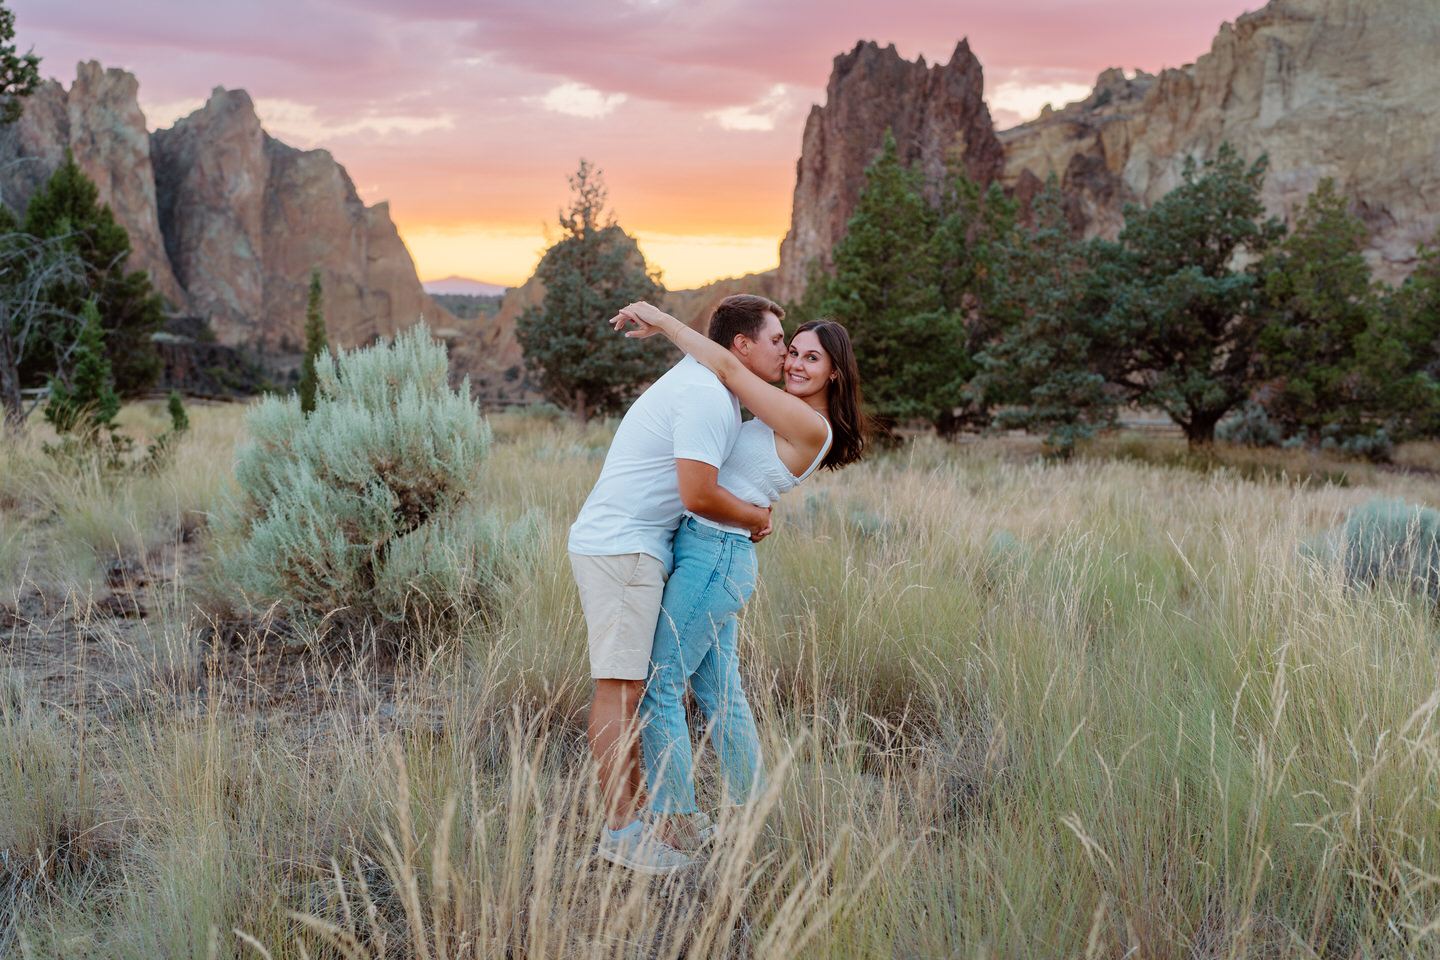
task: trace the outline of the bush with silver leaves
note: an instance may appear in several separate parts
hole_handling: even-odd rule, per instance
[[[1391,498],[1374,498],[1352,510],[1338,533],[1338,558],[1345,578],[1350,583],[1371,585],[1387,583],[1422,593],[1440,608],[1440,511]]]
[[[319,364],[316,410],[306,415],[297,396],[264,398],[245,418],[249,436],[237,450],[235,469],[238,493],[219,516],[218,566],[231,583],[257,605],[274,606],[285,617],[312,632],[365,629],[423,647],[441,630],[489,611],[525,531],[507,528],[470,498],[492,437],[465,385],[458,392],[448,386],[446,353],[422,324],[387,343],[340,354],[334,364]]]

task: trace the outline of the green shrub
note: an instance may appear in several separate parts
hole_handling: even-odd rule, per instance
[[[1390,430],[1384,427],[1377,427],[1366,433],[1355,433],[1337,442],[1338,447],[1343,453],[1375,462],[1388,463],[1393,460],[1396,444]]]
[[[276,606],[281,614],[311,630],[370,628],[397,639],[410,629],[450,624],[488,609],[492,588],[501,580],[511,535],[469,499],[490,443],[490,429],[469,397],[468,381],[458,392],[447,386],[447,354],[422,324],[388,344],[340,354],[336,366],[319,365],[316,409],[306,417],[296,396],[264,398],[245,418],[250,437],[237,451],[235,473],[240,493],[220,516],[219,568],[253,601]],[[406,639],[423,646],[435,632],[428,628]]]
[[[1217,439],[1237,445],[1255,447],[1277,447],[1285,439],[1280,426],[1272,422],[1264,406],[1252,400],[1247,402],[1237,411],[1217,425],[1216,432]]]
[[[158,436],[147,448],[146,455],[140,465],[142,469],[148,472],[155,472],[166,466],[172,461],[174,452],[180,438],[188,432],[190,427],[188,415],[178,390],[172,389],[167,401],[167,412],[171,419],[171,428]]]
[[[188,431],[190,425],[188,415],[184,407],[183,402],[178,390],[172,389],[167,400],[167,411],[172,420],[171,432],[178,435]]]
[[[124,465],[124,457],[133,446],[133,439],[117,432],[114,421],[120,410],[120,400],[113,387],[114,379],[95,302],[88,299],[82,309],[83,322],[68,381],[52,376],[47,382],[49,397],[42,414],[61,436],[59,443],[44,448],[53,455],[79,460],[98,453],[109,468],[117,469]]]
[[[1341,537],[1341,563],[1346,579],[1353,583],[1373,584],[1388,582],[1425,592],[1432,603],[1440,604],[1440,511],[1407,503],[1402,500],[1375,498],[1352,510],[1345,522]]]

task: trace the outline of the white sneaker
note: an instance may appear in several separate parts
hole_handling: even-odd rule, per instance
[[[702,843],[714,840],[718,832],[718,827],[708,814],[701,811],[691,814],[691,822],[697,832]]]
[[[607,861],[641,872],[654,875],[671,875],[689,866],[694,862],[690,857],[655,838],[652,828],[639,819],[618,831],[602,828],[598,849],[600,856]]]
[[[686,815],[675,815],[679,817],[687,817],[696,834],[699,843],[703,844],[711,841],[716,837],[718,830],[717,825],[707,813],[701,811]],[[652,826],[662,819],[663,815],[648,807],[641,808],[638,814],[641,820]]]

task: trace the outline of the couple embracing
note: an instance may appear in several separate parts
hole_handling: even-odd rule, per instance
[[[866,445],[855,358],[844,326],[824,320],[802,324],[787,347],[781,323],[785,311],[763,296],[737,295],[724,299],[710,318],[708,338],[648,303],[631,304],[612,320],[617,331],[632,323],[628,338],[663,334],[688,354],[635,401],[617,430],[599,478],[570,531],[569,550],[587,627],[594,690],[588,729],[606,810],[598,851],[606,860],[648,873],[670,874],[692,863],[688,852],[715,827],[696,807],[691,751],[682,697],[688,683],[707,718],[729,802],[742,804],[758,792],[764,775],[753,715],[741,685],[737,649],[738,614],[756,584],[755,545],[771,532],[771,507],[778,497],[820,467],[835,469],[860,459]],[[641,818],[641,796],[648,787],[648,816]],[[741,423],[742,402],[756,419]]]

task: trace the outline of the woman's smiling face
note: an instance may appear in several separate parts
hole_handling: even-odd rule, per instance
[[[835,375],[831,359],[820,343],[818,336],[812,331],[807,330],[797,334],[791,341],[784,367],[785,390],[793,395],[805,397],[827,389]]]

